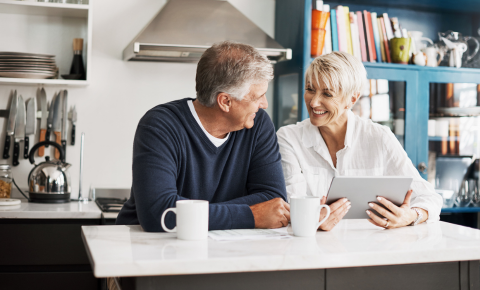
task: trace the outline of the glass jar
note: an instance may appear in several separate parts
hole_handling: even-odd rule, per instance
[[[11,168],[10,165],[0,165],[0,198],[11,198],[12,178]]]

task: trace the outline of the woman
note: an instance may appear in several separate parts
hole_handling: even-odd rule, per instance
[[[335,52],[316,58],[307,70],[304,99],[310,118],[296,124],[280,128],[277,133],[288,196],[297,195],[321,196],[324,204],[329,186],[334,176],[408,176],[413,177],[411,188],[406,195],[403,204],[399,207],[382,197],[378,197],[379,203],[384,204],[387,210],[373,203],[370,206],[386,218],[381,218],[367,209],[371,224],[389,229],[438,220],[443,199],[435,193],[431,185],[420,176],[400,144],[389,128],[358,117],[349,110],[359,98],[366,80],[366,71],[361,62],[351,55],[343,52]],[[320,229],[330,231],[345,215],[351,207],[349,200],[341,199],[330,205],[331,214],[327,221],[323,223]]]

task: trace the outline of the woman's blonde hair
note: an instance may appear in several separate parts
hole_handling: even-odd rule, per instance
[[[307,70],[306,75],[306,86],[309,82],[313,86],[312,79],[319,85],[324,85],[327,89],[340,94],[344,99],[356,93],[362,93],[365,86],[367,74],[364,66],[358,59],[350,54],[343,52],[333,52],[328,54],[322,55],[314,59]]]

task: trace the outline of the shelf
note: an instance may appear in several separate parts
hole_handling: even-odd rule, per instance
[[[480,207],[454,207],[452,208],[443,208],[441,209],[441,213],[471,213],[480,212]]]
[[[11,14],[37,15],[50,16],[74,17],[81,18],[88,18],[88,11],[90,6],[87,4],[72,4],[36,2],[24,1],[4,0],[0,0],[0,13]]]
[[[443,137],[437,136],[429,136],[428,139],[430,141],[460,141],[460,138],[456,136]]]
[[[18,84],[25,85],[36,85],[40,84],[51,85],[66,86],[64,85],[75,86],[86,86],[88,85],[88,81],[82,80],[74,80],[52,79],[37,79],[17,78],[0,78],[0,85],[3,85],[7,84],[12,85]]]

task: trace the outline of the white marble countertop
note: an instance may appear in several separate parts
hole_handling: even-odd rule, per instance
[[[373,226],[366,220],[344,220],[330,232],[318,232],[314,238],[303,238],[295,237],[291,239],[246,241],[216,241],[209,239],[201,242],[176,240],[176,233],[145,233],[140,226],[82,226],[82,232],[94,273],[95,277],[168,275],[291,270],[387,265],[472,260],[480,260],[480,230],[440,222],[396,229],[386,230]]]
[[[95,202],[82,203],[80,202],[72,201],[68,203],[57,204],[37,203],[33,203],[29,202],[25,199],[21,199],[21,204],[10,206],[0,206],[0,219],[100,219],[102,213]]]

